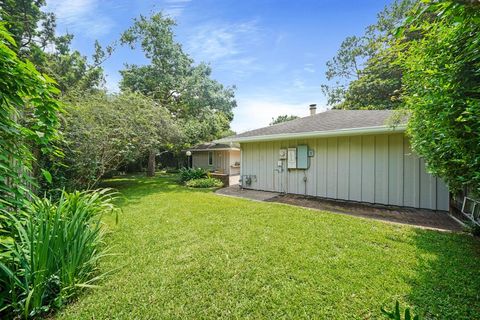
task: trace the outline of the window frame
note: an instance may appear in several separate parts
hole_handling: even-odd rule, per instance
[[[208,151],[208,164],[209,166],[213,166],[213,162],[214,162],[213,158],[214,156],[213,151]]]

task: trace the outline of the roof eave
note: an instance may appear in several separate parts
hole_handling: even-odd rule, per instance
[[[402,125],[390,126],[385,125],[383,126],[378,126],[358,128],[353,128],[333,130],[323,131],[318,131],[295,133],[288,133],[265,135],[246,137],[229,137],[214,141],[217,143],[224,143],[233,142],[237,143],[254,142],[281,140],[286,140],[308,138],[326,137],[345,136],[363,135],[372,134],[382,134],[400,132],[404,132],[406,129],[406,124],[400,124]]]
[[[187,149],[187,151],[191,151],[192,152],[196,151],[197,152],[202,151],[200,152],[209,151],[238,151],[241,149],[239,148],[212,148],[210,149]]]

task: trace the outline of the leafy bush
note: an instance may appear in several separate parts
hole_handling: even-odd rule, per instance
[[[207,178],[208,174],[206,170],[202,168],[181,168],[180,171],[180,178],[181,182],[186,182],[195,179]]]
[[[420,320],[420,319],[419,315],[412,316],[410,310],[410,308],[406,308],[405,311],[403,319],[400,310],[399,303],[397,300],[394,311],[386,311],[382,306],[381,310],[382,314],[383,314],[389,319],[400,320],[404,319],[405,320]]]
[[[405,52],[405,56],[398,62],[404,66],[402,81],[402,98],[405,103],[405,107],[411,111],[408,130],[414,151],[426,161],[428,170],[445,181],[452,192],[463,190],[465,186],[471,189],[473,193],[480,193],[480,118],[480,101],[479,97],[480,79],[480,53],[479,49],[480,19],[480,3],[476,1],[428,1],[426,9],[419,5],[418,12],[405,20],[413,23],[407,30],[422,35],[421,39],[412,42]]]
[[[54,203],[48,199],[35,198],[19,216],[8,214],[13,223],[13,232],[11,238],[0,243],[3,253],[0,257],[0,317],[34,317],[60,306],[81,288],[90,287],[105,275],[98,274],[98,263],[108,250],[103,247],[104,231],[101,224],[101,215],[114,210],[112,193],[107,189],[103,190],[67,193],[63,192],[58,202]]]
[[[65,142],[63,146],[65,157],[63,165],[59,166],[54,161],[49,171],[53,173],[55,186],[72,189],[91,189],[98,185],[102,177],[118,170],[124,165],[141,159],[146,155],[166,144],[176,142],[180,135],[179,129],[167,109],[158,105],[152,99],[139,94],[126,91],[119,94],[111,95],[101,92],[93,94],[64,97],[66,107],[65,124],[62,129]],[[58,180],[58,176],[65,176],[65,181]]]
[[[190,180],[186,183],[186,186],[194,188],[204,188],[221,187],[223,186],[223,182],[218,179],[209,177],[209,178],[194,179]]]
[[[4,218],[4,213],[20,210],[31,195],[31,187],[36,181],[31,177],[40,174],[40,170],[32,170],[37,157],[42,154],[58,154],[62,153],[53,145],[60,137],[58,130],[59,122],[58,113],[62,111],[62,107],[55,97],[59,92],[52,79],[36,70],[34,66],[30,61],[19,58],[16,51],[17,47],[12,35],[6,30],[3,13],[0,25],[0,77],[1,81],[0,90],[0,137],[1,141],[0,154],[0,237],[9,231],[9,220]],[[50,174],[46,171],[42,171],[44,175],[50,178]]]

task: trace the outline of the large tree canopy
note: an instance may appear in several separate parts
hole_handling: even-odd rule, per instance
[[[65,137],[65,158],[62,164],[53,167],[57,184],[80,188],[94,187],[105,174],[117,169],[122,165],[140,158],[153,149],[170,148],[181,136],[179,128],[168,111],[152,99],[140,94],[128,92],[110,95],[100,92],[95,94],[70,98],[65,102],[67,109],[63,130]],[[57,181],[61,178],[65,181]]]
[[[140,16],[134,23],[122,36],[122,43],[131,45],[133,49],[139,43],[149,61],[149,65],[127,65],[126,69],[121,71],[122,77],[121,88],[140,92],[152,97],[169,110],[176,118],[192,120],[192,119],[203,120],[206,114],[228,119],[228,121],[216,121],[220,126],[211,126],[212,131],[205,135],[199,134],[196,142],[217,136],[229,128],[229,123],[233,117],[233,109],[236,105],[234,97],[234,87],[226,87],[211,78],[211,68],[204,64],[194,65],[192,60],[182,49],[179,43],[175,41],[172,29],[175,24],[173,20],[163,17],[160,12],[149,17]]]
[[[104,78],[103,71],[100,65],[113,51],[113,47],[108,45],[105,50],[95,41],[95,53],[90,61],[78,51],[69,49],[73,37],[72,33],[59,36],[55,35],[56,17],[52,12],[45,12],[41,10],[46,4],[46,0],[0,0],[0,15],[2,20],[18,45],[11,47],[21,58],[27,58],[42,72],[55,79],[62,93],[66,93],[71,90],[89,90],[101,87]]]
[[[406,17],[411,10],[415,1],[411,0],[397,0],[378,14],[376,23],[367,27],[364,35],[347,37],[342,43],[335,57],[327,63],[326,78],[334,84],[322,84],[322,90],[326,94],[328,104],[338,109],[395,109],[401,105],[400,99],[402,71],[402,66],[394,63],[399,53],[390,49],[394,40],[395,30]]]

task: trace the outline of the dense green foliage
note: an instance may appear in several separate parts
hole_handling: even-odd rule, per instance
[[[223,182],[221,180],[214,178],[209,177],[207,178],[192,179],[188,181],[184,184],[188,187],[195,188],[219,188],[223,186]]]
[[[134,65],[127,65],[126,69],[121,71],[122,76],[121,87],[123,91],[127,89],[150,96],[170,111],[185,129],[185,146],[200,142],[209,141],[223,136],[233,118],[233,109],[236,105],[233,87],[226,87],[211,78],[211,68],[203,63],[194,65],[192,60],[182,49],[179,43],[175,41],[173,31],[174,21],[158,13],[148,17],[141,16],[135,20],[133,26],[123,33],[121,40],[123,44],[127,44],[134,48],[139,44],[150,63],[142,66]]]
[[[414,30],[422,35],[420,40],[410,41],[399,63],[404,66],[403,85],[405,106],[411,113],[408,130],[414,150],[421,156],[425,158],[430,171],[444,179],[454,192],[466,185],[480,196],[480,38],[480,4],[465,5],[454,1],[442,1],[441,3],[430,2],[426,8],[421,8],[407,20],[405,28],[399,31],[406,32]]]
[[[398,58],[399,52],[392,49],[392,45],[395,41],[394,35],[397,27],[408,15],[416,1],[410,0],[397,0],[378,14],[376,23],[367,27],[365,33],[361,36],[350,36],[343,41],[335,57],[327,63],[326,78],[334,84],[321,86],[328,99],[328,104],[340,109],[395,109],[401,106],[402,65],[393,63]],[[414,37],[413,33],[406,38]]]
[[[119,255],[108,256],[100,266],[104,272],[122,265],[119,271],[105,279],[100,289],[88,292],[58,315],[58,319],[245,319],[384,319],[380,308],[398,300],[401,306],[409,307],[425,319],[478,319],[480,314],[478,266],[480,262],[480,242],[468,235],[434,231],[274,203],[253,201],[216,195],[208,189],[191,189],[178,184],[176,176],[158,176],[154,178],[124,177],[108,181],[108,186],[118,189],[126,198],[121,204],[122,214],[118,226],[112,217],[106,220],[113,232],[106,241]]]
[[[101,191],[85,192],[63,193],[58,202],[54,203],[47,199],[35,198],[27,207],[19,218],[11,214],[7,214],[13,223],[12,242],[3,242],[0,263],[0,316],[20,316],[24,318],[30,318],[49,311],[53,308],[60,306],[77,292],[79,288],[91,286],[103,276],[97,272],[98,261],[107,254],[105,248],[100,248],[103,242],[104,232],[100,219],[102,215],[113,210],[111,193],[106,189]]]
[[[146,67],[127,66],[122,80],[122,93],[109,95],[104,88],[104,75],[101,65],[113,52],[113,46],[103,48],[96,40],[93,57],[89,59],[71,48],[72,34],[56,35],[55,14],[42,11],[45,0],[0,0],[0,140],[0,316],[33,317],[59,306],[73,294],[76,288],[88,285],[97,278],[96,264],[103,251],[100,245],[103,232],[100,225],[98,213],[111,205],[101,193],[66,193],[62,190],[90,189],[96,186],[102,177],[134,161],[139,162],[149,156],[149,174],[155,174],[155,157],[161,153],[171,151],[178,153],[184,146],[228,135],[234,105],[234,88],[227,88],[211,78],[211,68],[204,64],[195,65],[174,40],[171,28],[173,21],[154,14],[151,19],[140,18],[126,31],[121,40],[132,45],[143,38],[142,48],[152,63]],[[49,199],[36,198],[35,194],[53,196]],[[144,83],[146,90],[141,90],[138,83]]]
[[[127,92],[110,95],[101,92],[85,97],[81,95],[65,101],[67,112],[63,129],[65,140],[65,157],[60,166],[56,160],[51,162],[55,185],[64,186],[71,188],[91,188],[98,184],[101,177],[125,164],[143,157],[152,149],[171,149],[176,141],[180,141],[181,131],[168,111],[153,100],[140,94]]]
[[[52,179],[56,179],[44,164],[49,160],[58,161],[64,155],[60,147],[64,143],[59,130],[65,107],[57,99],[60,92],[54,79],[62,81],[59,86],[62,90],[71,89],[80,83],[87,84],[77,87],[82,90],[96,86],[101,73],[86,66],[86,59],[78,54],[70,56],[67,49],[71,36],[54,38],[54,17],[39,10],[45,1],[0,1],[1,22],[0,27],[0,186],[0,315],[1,319],[15,317],[30,318],[59,306],[82,286],[89,285],[97,278],[96,269],[97,260],[103,255],[100,245],[103,239],[99,213],[111,205],[102,193],[83,194],[79,193],[63,194],[58,204],[47,199],[37,198],[34,193],[42,194],[45,189],[39,189],[39,180],[51,189]],[[53,40],[57,46],[55,50],[48,53],[44,50]],[[99,45],[96,52],[101,55]]]
[[[205,169],[201,168],[181,168],[180,171],[180,180],[181,182],[185,182],[189,181],[193,179],[197,179],[206,178],[208,173]]]
[[[39,73],[29,60],[22,61],[11,48],[16,46],[14,40],[7,31],[2,23],[0,25],[0,147],[0,232],[2,232],[6,222],[2,214],[5,210],[17,210],[22,207],[32,190],[32,186],[35,182],[31,177],[31,172],[36,160],[33,151],[37,156],[43,153],[60,153],[55,147],[51,144],[58,139],[58,113],[62,111],[60,105],[54,96],[59,91],[55,87],[54,81],[46,75]]]
[[[66,93],[72,90],[91,90],[100,86],[103,81],[103,71],[100,65],[113,51],[113,47],[108,45],[105,51],[96,41],[92,63],[78,51],[69,49],[73,38],[73,34],[55,35],[56,19],[54,13],[41,11],[42,7],[46,4],[46,0],[0,0],[0,16],[17,44],[13,49],[17,52],[20,57],[30,59],[37,69],[55,79],[62,93]]]
[[[292,115],[279,115],[281,116],[277,116],[277,118],[272,118],[272,120],[269,125],[273,125],[281,123],[292,120],[299,118],[298,116]]]

